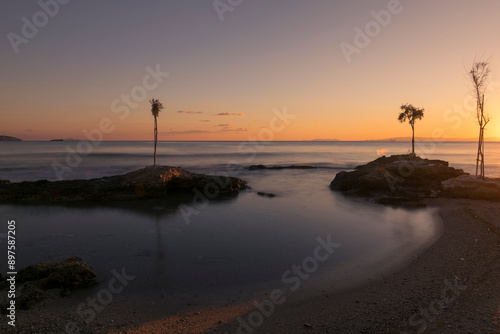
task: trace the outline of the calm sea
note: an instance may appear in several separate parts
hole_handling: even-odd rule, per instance
[[[378,277],[385,269],[428,245],[436,235],[438,228],[433,208],[410,210],[374,205],[363,200],[348,198],[329,189],[328,185],[338,171],[351,169],[383,155],[407,153],[410,143],[394,142],[160,142],[158,146],[157,162],[162,165],[180,166],[194,172],[229,174],[246,180],[252,188],[233,198],[207,203],[196,200],[195,194],[174,202],[158,201],[140,201],[124,206],[95,203],[91,205],[69,206],[0,205],[0,243],[5,246],[6,220],[15,219],[17,223],[17,268],[41,261],[59,261],[72,256],[81,257],[98,272],[100,285],[96,289],[104,287],[111,277],[111,270],[123,270],[135,277],[120,299],[149,290],[160,291],[179,303],[214,299],[234,298],[235,290],[242,299],[247,294],[279,287],[290,292],[299,282],[301,287],[317,287],[326,282],[340,287],[347,282]],[[0,179],[19,181],[45,179],[49,180],[102,177],[131,171],[152,164],[152,142],[104,142],[90,150],[77,142],[0,142]],[[467,141],[417,144],[417,153],[424,157],[449,161],[451,165],[473,173],[476,144]],[[500,143],[486,143],[486,173],[500,178]],[[320,244],[318,237],[339,245],[325,261],[313,261],[315,250]],[[318,169],[260,170],[251,171],[244,168],[254,164],[277,165],[311,165]],[[290,270],[295,265],[308,268],[307,275],[299,276]],[[261,197],[256,192],[276,193],[274,198]],[[7,270],[5,260],[0,260],[0,268],[4,274]]]
[[[349,169],[372,160],[382,155],[400,154],[409,153],[410,144],[403,142],[273,142],[269,143],[257,142],[158,142],[157,163],[164,165],[179,166],[194,171],[230,172],[237,164],[244,167],[254,164],[279,165],[295,164],[337,169]],[[130,171],[152,164],[153,143],[149,142],[103,142],[97,146],[78,146],[79,142],[0,142],[0,179],[7,179],[13,181],[21,181],[45,179],[50,180],[102,177]],[[471,173],[475,173],[475,164],[477,144],[473,142],[416,142],[416,152],[423,157],[449,161],[451,165]],[[486,171],[489,176],[500,177],[500,142],[488,142],[486,146]],[[59,172],[61,166],[70,167]],[[53,167],[54,161],[57,167]]]

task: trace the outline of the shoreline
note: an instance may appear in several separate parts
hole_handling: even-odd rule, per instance
[[[393,269],[393,273],[351,289],[339,291],[326,287],[321,292],[316,289],[287,296],[286,302],[275,306],[272,313],[250,330],[240,329],[241,333],[432,333],[491,333],[500,332],[500,215],[498,203],[475,200],[438,198],[425,200],[428,207],[438,207],[443,226],[439,239],[425,250]],[[191,305],[181,310],[176,314],[162,312],[160,307],[145,309],[146,300],[136,302],[120,300],[112,303],[87,327],[75,312],[75,301],[86,295],[86,291],[79,291],[75,297],[65,298],[55,303],[45,302],[29,311],[20,311],[14,333],[60,333],[65,324],[71,321],[81,322],[81,333],[238,333],[242,318],[248,325],[249,316],[256,310],[252,300],[232,300],[213,305]],[[7,329],[2,322],[0,330]]]
[[[276,309],[275,313],[260,326],[255,329],[255,333],[493,333],[500,332],[500,225],[500,207],[493,202],[452,199],[430,199],[426,201],[429,206],[437,206],[443,223],[443,232],[440,238],[419,256],[408,261],[406,265],[390,275],[354,289],[333,293],[329,291],[290,301]],[[212,333],[237,333],[238,326],[233,321]],[[244,315],[242,319],[248,319],[248,315]]]

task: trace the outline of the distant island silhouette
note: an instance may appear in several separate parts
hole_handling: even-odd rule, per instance
[[[20,139],[15,137],[0,135],[0,141],[23,141]]]

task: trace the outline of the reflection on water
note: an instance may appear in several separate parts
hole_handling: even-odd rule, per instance
[[[371,204],[363,200],[347,198],[327,188],[336,171],[328,170],[286,170],[276,171],[244,171],[240,177],[248,181],[252,189],[241,193],[236,198],[212,203],[191,216],[189,225],[175,205],[166,205],[165,201],[129,203],[122,207],[88,205],[72,207],[1,205],[2,217],[17,220],[18,268],[40,261],[60,260],[73,256],[81,257],[98,272],[100,283],[108,282],[111,269],[127,268],[127,273],[137,277],[126,291],[157,290],[173,295],[181,293],[200,294],[219,291],[219,295],[227,289],[243,286],[259,289],[282,285],[281,275],[294,264],[298,264],[311,255],[317,244],[316,238],[331,236],[332,241],[342,244],[336,251],[306,283],[313,285],[325,280],[346,280],[346,273],[366,268],[372,271],[374,263],[378,268],[425,243],[432,237],[435,227],[431,210],[418,210],[410,211]],[[256,191],[274,192],[275,198],[258,197]],[[190,196],[184,203],[192,205]]]

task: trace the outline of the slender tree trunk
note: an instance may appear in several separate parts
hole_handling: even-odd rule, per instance
[[[484,116],[484,94],[482,98],[478,97],[478,102],[477,106],[478,112],[477,112],[479,120],[478,119],[480,130],[478,142],[478,148],[476,164],[476,177],[481,178],[483,181],[485,178],[484,153],[485,146],[484,139],[484,130],[488,121]]]
[[[481,143],[481,135],[482,129],[480,126],[480,131],[478,141],[478,146],[476,162],[476,177],[479,177],[480,161]]]
[[[478,146],[476,162],[476,177],[480,177],[480,164],[481,158],[482,138],[483,127],[482,124],[482,119],[480,103],[480,96],[478,91],[477,96],[477,113],[478,121],[480,129],[478,141]]]
[[[482,168],[482,160],[483,134],[483,129],[481,123],[480,125],[480,130],[478,142],[478,148],[476,166],[476,177],[482,177],[482,172],[481,174]]]
[[[156,159],[157,141],[157,119],[155,115],[154,120],[154,166],[156,166]]]
[[[414,125],[412,125],[412,154],[414,157],[415,153],[415,148],[414,146],[415,142],[414,129]]]
[[[481,143],[480,141],[481,135],[479,135],[478,144],[478,148],[476,162],[476,177],[480,176],[479,175],[479,169],[480,153],[480,149]]]
[[[484,136],[485,128],[488,122],[488,121],[484,116],[484,101],[485,97],[483,94],[482,99],[481,106],[482,126],[482,144],[481,155],[482,153],[481,160],[481,175],[483,180],[485,180],[485,163],[484,159],[485,147]]]
[[[481,176],[484,182],[484,178],[486,177],[486,174],[484,172],[484,128],[483,131],[483,148],[481,152]]]
[[[484,139],[484,125],[481,127],[480,134],[479,160],[480,164],[479,169],[480,172],[479,177],[484,180],[485,179],[484,152],[484,144],[485,146]]]

